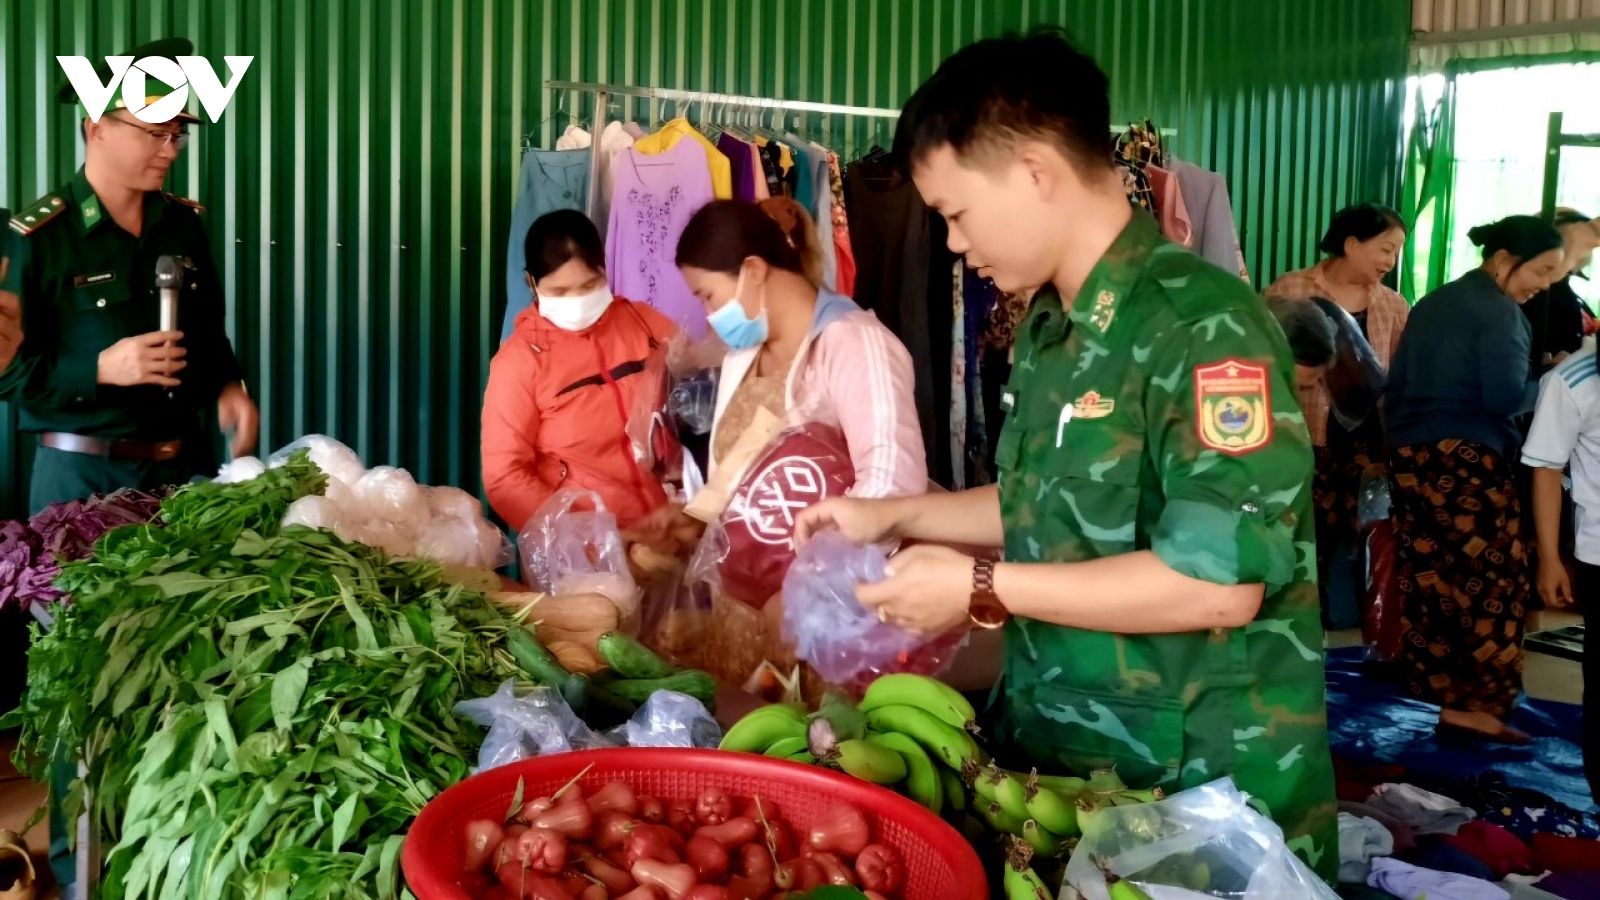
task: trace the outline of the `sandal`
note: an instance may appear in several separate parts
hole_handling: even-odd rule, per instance
[[[24,838],[12,831],[0,829],[0,900],[35,900],[35,871],[32,858]]]

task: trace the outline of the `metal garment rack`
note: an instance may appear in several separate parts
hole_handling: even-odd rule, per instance
[[[1600,149],[1600,134],[1577,134],[1564,132],[1564,114],[1558,111],[1550,114],[1549,118],[1542,204],[1542,213],[1547,220],[1552,219],[1557,205],[1561,156],[1562,150],[1569,147]]]
[[[594,94],[592,127],[590,179],[586,211],[593,217],[599,192],[600,164],[600,131],[603,127],[609,100],[614,97],[622,97],[687,104],[699,103],[709,107],[793,113],[895,119],[901,114],[899,109],[833,104],[765,97],[605,83],[550,80],[543,85],[551,91]]]

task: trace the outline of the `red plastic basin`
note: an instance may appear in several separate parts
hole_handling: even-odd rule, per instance
[[[904,900],[987,897],[987,879],[976,853],[953,828],[915,802],[888,790],[830,770],[751,754],[719,751],[651,748],[622,748],[568,753],[522,761],[478,774],[444,791],[424,807],[408,834],[400,859],[406,882],[419,900],[475,900],[460,887],[465,873],[463,838],[466,822],[480,818],[500,819],[505,815],[521,779],[527,799],[551,794],[587,767],[592,767],[578,782],[588,791],[620,779],[639,792],[666,800],[693,800],[704,787],[720,786],[742,800],[758,795],[777,803],[782,820],[801,833],[834,803],[847,803],[864,812],[875,840],[897,849],[904,858],[908,872]]]

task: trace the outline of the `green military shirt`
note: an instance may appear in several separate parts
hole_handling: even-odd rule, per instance
[[[13,358],[0,371],[0,399],[16,403],[23,432],[63,432],[152,442],[198,438],[202,412],[213,409],[222,388],[243,378],[224,327],[224,297],[197,204],[160,192],[146,193],[142,236],[134,237],[110,219],[81,169],[68,185],[15,212],[10,221],[14,254],[0,280],[0,296],[20,297],[22,341]],[[160,304],[155,279],[156,261],[162,255],[174,255],[184,265],[178,319],[189,366],[178,375],[181,386],[171,391],[153,386],[119,387],[98,384],[98,354],[123,339],[160,330]]]
[[[1324,663],[1311,508],[1312,449],[1294,387],[1292,358],[1280,329],[1248,285],[1165,240],[1149,215],[1138,211],[1068,307],[1048,289],[1037,297],[1018,333],[1015,369],[1007,393],[1009,411],[998,453],[1006,559],[1017,562],[1072,563],[1149,549],[1178,573],[1218,584],[1265,584],[1264,605],[1249,627],[1170,635],[1126,635],[1089,632],[1021,618],[1008,625],[1005,726],[1010,743],[1039,765],[1078,771],[1114,764],[1131,786],[1185,789],[1228,775],[1272,813],[1294,846],[1326,878],[1337,870],[1336,810],[1326,723]]]

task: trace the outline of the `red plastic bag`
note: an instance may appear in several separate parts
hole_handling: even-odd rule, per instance
[[[855,474],[842,431],[835,427],[813,423],[783,431],[749,467],[721,517],[708,528],[690,573],[718,586],[726,594],[758,610],[782,589],[784,578],[795,558],[793,531],[798,513],[823,500],[843,496],[854,484]]]
[[[1382,520],[1367,528],[1365,543],[1367,578],[1362,627],[1363,642],[1367,645],[1369,659],[1391,661],[1399,659],[1403,634],[1402,622],[1402,600],[1397,586],[1396,541],[1391,520]]]

